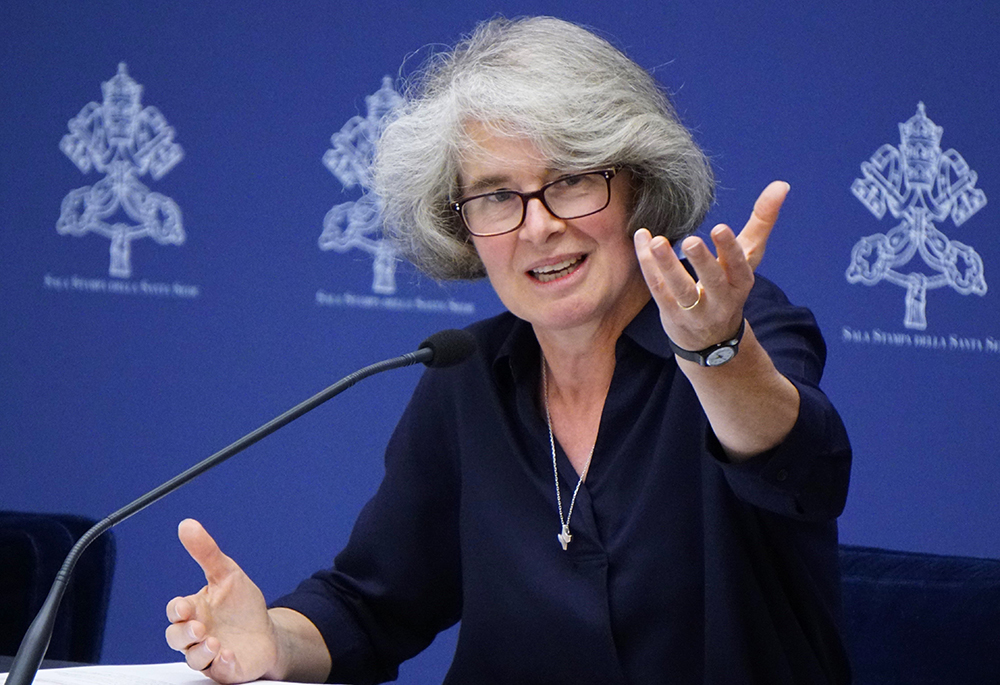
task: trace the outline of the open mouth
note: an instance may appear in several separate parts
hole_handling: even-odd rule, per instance
[[[566,276],[575,271],[586,259],[586,255],[582,255],[577,257],[549,265],[530,270],[529,273],[537,280],[543,283],[550,282]]]

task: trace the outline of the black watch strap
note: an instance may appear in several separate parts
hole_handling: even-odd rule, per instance
[[[741,341],[745,330],[746,321],[745,317],[741,322],[740,326],[734,337],[697,351],[692,351],[681,348],[668,338],[668,342],[675,355],[683,359],[697,363],[701,366],[708,367],[720,366],[726,363],[736,356]]]

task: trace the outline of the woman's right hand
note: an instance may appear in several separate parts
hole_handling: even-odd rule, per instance
[[[280,679],[283,674],[278,672],[279,658],[278,630],[268,611],[263,594],[237,564],[222,552],[213,539],[197,521],[187,518],[178,526],[178,537],[187,551],[203,570],[207,583],[197,594],[172,599],[167,605],[166,612],[171,625],[166,629],[166,641],[171,648],[184,653],[189,667],[204,673],[219,683],[239,683],[265,678]]]

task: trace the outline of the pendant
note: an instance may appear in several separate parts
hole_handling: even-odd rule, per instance
[[[562,527],[562,531],[556,536],[561,545],[563,550],[566,551],[568,547],[569,542],[571,542],[572,538],[568,524],[564,524]]]

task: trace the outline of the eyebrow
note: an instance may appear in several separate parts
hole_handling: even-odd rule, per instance
[[[473,195],[490,191],[488,190],[510,182],[510,177],[506,175],[492,175],[480,178],[471,184],[463,188],[463,195]]]
[[[489,192],[493,189],[510,183],[511,176],[504,174],[495,174],[480,178],[467,186],[462,187],[462,196],[469,196]],[[545,170],[545,176],[548,178],[541,183],[543,185],[547,184],[564,176],[580,172],[574,171],[568,171],[552,168]]]

